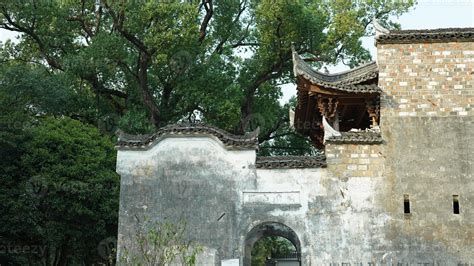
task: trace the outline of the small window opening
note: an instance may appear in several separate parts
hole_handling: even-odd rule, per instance
[[[410,210],[410,203],[409,196],[408,194],[404,194],[404,212],[405,214],[409,214],[411,213]]]
[[[456,214],[460,214],[459,197],[458,195],[453,195],[453,213]]]

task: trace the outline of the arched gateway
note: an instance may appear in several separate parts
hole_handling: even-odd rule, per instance
[[[301,262],[301,244],[299,239],[296,233],[289,227],[284,224],[277,222],[265,222],[256,226],[248,232],[244,242],[244,251],[243,266],[251,266],[251,254],[252,248],[255,243],[262,238],[269,236],[279,236],[287,239],[293,244],[296,249],[297,253],[298,262]],[[300,263],[297,264],[301,265]]]

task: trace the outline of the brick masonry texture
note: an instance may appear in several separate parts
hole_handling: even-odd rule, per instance
[[[381,177],[383,174],[383,168],[384,158],[381,145],[343,144],[327,144],[325,148],[329,170],[333,172],[335,176],[337,176],[343,179],[347,179],[351,177]]]
[[[384,116],[416,117],[425,116],[472,116],[474,112],[474,42],[451,42],[449,43],[427,43],[405,44],[384,44],[378,46],[379,85],[383,90],[382,105],[389,108],[384,112]]]

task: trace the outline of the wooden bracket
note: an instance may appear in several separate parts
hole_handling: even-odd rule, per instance
[[[372,122],[372,126],[376,126],[378,125],[380,109],[380,100],[377,98],[373,98],[375,99],[366,100],[366,105],[367,111]]]
[[[335,117],[337,110],[338,105],[339,103],[337,98],[332,98],[330,97],[326,98],[322,97],[318,97],[317,101],[318,105],[318,108],[321,114],[327,118],[331,118]]]

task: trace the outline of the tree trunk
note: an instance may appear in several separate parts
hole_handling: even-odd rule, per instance
[[[143,102],[150,114],[150,119],[155,127],[161,127],[161,119],[160,112],[154,100],[153,96],[150,92],[148,86],[148,75],[147,70],[148,72],[148,66],[150,62],[150,56],[145,52],[141,51],[139,58],[139,71],[138,75],[139,87],[141,91],[142,95]]]

